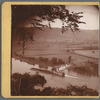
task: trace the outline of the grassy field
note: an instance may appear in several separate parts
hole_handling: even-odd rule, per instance
[[[78,54],[89,57],[99,59],[99,50],[75,50],[74,53]]]
[[[37,57],[42,57],[46,58],[51,59],[54,57],[58,59],[62,59],[63,61],[67,63],[68,61],[68,57],[70,56],[72,57],[72,61],[77,63],[80,62],[88,61],[89,59],[89,61],[98,63],[98,59],[94,59],[97,58],[98,58],[98,52],[95,51],[95,53],[91,53],[91,49],[90,51],[82,50],[75,51],[75,53],[67,52],[67,50],[65,50],[62,48],[64,44],[65,46],[66,44],[67,43],[55,42],[34,42],[30,43],[26,43],[24,51],[25,52],[24,55],[26,57],[34,57],[39,58]],[[13,48],[12,53],[14,53],[14,52],[20,55],[22,55],[22,50],[21,43],[19,46],[16,42],[16,44],[14,44],[12,50]],[[89,56],[90,57],[85,57],[85,56]]]

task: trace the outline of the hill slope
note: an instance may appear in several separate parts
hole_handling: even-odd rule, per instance
[[[47,28],[43,28],[43,32],[42,30],[36,30],[36,29],[32,31],[34,39],[37,41],[45,41],[52,42],[57,41],[62,42],[63,40],[63,42],[68,40],[75,41],[82,41],[83,40],[84,41],[89,40],[96,41],[97,40],[98,42],[99,38],[99,31],[97,30],[82,30],[79,32],[74,33],[70,31],[66,31],[66,32],[62,34],[61,29],[62,28],[51,28],[53,29]],[[17,36],[13,35],[14,37],[12,38],[18,38],[20,36],[20,32],[16,34],[18,35]],[[30,31],[30,28],[25,28],[26,31]]]

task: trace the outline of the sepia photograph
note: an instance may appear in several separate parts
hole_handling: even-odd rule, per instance
[[[36,4],[38,5],[20,5],[12,4],[11,7],[11,60],[10,71],[11,69],[10,80],[11,86],[10,90],[11,92],[11,96],[66,96],[99,96],[99,9],[98,5],[60,5],[54,4],[43,5]]]

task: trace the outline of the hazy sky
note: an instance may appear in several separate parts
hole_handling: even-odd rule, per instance
[[[79,20],[86,22],[86,24],[81,24],[79,25],[81,29],[91,29],[89,30],[99,29],[99,9],[98,11],[97,7],[93,6],[87,6],[83,5],[85,6],[81,6],[75,5],[77,6],[66,6],[67,9],[71,12],[83,12],[83,17]],[[61,23],[58,19],[55,24],[53,22],[52,27],[61,27],[62,24]]]
[[[81,18],[81,20],[86,22],[86,24],[80,24],[80,28],[85,29],[99,29],[99,11],[97,7],[95,6],[66,6],[67,10],[68,8],[70,12],[74,10],[75,12],[79,12],[82,11],[83,13],[84,18],[83,16],[83,18]]]
[[[74,5],[70,6],[72,5],[68,5],[67,4],[66,9],[68,9],[70,13],[73,12],[83,12],[82,16],[83,14],[83,17],[79,20],[82,21],[86,22],[86,24],[79,24],[80,29],[92,30],[99,29],[99,10],[97,6],[87,5],[89,6],[84,5],[80,6],[82,5]],[[51,26],[54,27],[60,27],[61,29],[62,25],[62,24],[60,20],[56,20],[56,22],[55,23],[51,23]],[[45,21],[44,23],[46,23]]]

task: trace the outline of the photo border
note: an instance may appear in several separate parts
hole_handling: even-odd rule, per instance
[[[2,63],[1,61],[2,66],[1,75],[2,75],[1,80],[2,84],[1,85],[2,90],[1,93],[2,93],[1,95],[6,98],[99,98],[99,96],[11,96],[10,93],[11,89],[10,85],[11,86],[10,82],[11,70],[10,71],[11,67],[11,5],[34,5],[32,4],[37,5],[44,5],[42,4],[49,5],[56,5],[54,4],[59,5],[57,4],[64,5],[99,5],[99,2],[66,2],[68,1],[64,2],[28,2],[24,1],[26,2],[4,2],[2,5],[2,21],[1,19],[2,25],[1,24],[2,28],[2,32],[1,30],[2,36],[2,51],[1,56],[2,54]]]

